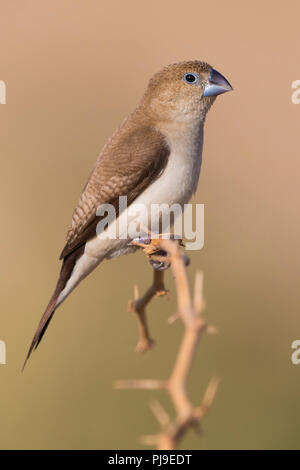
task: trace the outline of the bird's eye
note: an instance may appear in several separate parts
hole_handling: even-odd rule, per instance
[[[197,74],[193,73],[186,73],[184,76],[184,81],[185,81],[189,84],[196,84],[199,80],[199,78]]]

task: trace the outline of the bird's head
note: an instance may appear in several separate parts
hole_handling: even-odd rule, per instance
[[[223,76],[207,63],[199,61],[190,61],[188,62],[180,62],[166,67],[151,78],[143,100],[143,102],[152,118],[156,120],[177,121],[181,122],[196,119],[205,119],[206,114],[217,96],[233,89],[228,81]]]

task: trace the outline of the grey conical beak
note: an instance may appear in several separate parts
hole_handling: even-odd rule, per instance
[[[207,97],[210,96],[216,96],[223,93],[233,90],[233,89],[230,84],[222,74],[221,74],[217,71],[213,69],[211,69],[211,70],[208,82],[206,86],[204,87],[204,91],[203,96]]]

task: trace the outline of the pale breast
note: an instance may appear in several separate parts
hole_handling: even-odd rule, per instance
[[[168,139],[168,143],[170,147],[170,153],[167,165],[162,175],[158,178],[125,210],[120,215],[116,220],[110,224],[106,233],[108,237],[105,240],[97,237],[89,241],[86,245],[85,252],[90,256],[101,258],[118,256],[128,250],[128,240],[136,237],[130,236],[127,231],[129,224],[134,227],[152,227],[151,222],[152,211],[151,206],[154,204],[170,206],[173,204],[178,204],[182,205],[187,203],[197,188],[200,172],[202,156],[203,134],[203,128],[198,128],[190,132],[186,132],[182,135],[172,133],[173,137]],[[114,233],[118,233],[117,239],[114,239]],[[164,209],[160,212],[164,213]]]
[[[195,128],[186,129],[177,132],[170,132],[168,136],[168,141],[171,151],[169,156],[168,163],[162,175],[148,188],[139,196],[135,202],[148,205],[154,203],[161,204],[165,203],[170,205],[175,203],[182,204],[187,203],[197,188],[199,178],[202,159],[203,135],[203,126]]]

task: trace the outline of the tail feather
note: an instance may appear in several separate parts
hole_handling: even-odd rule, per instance
[[[84,247],[80,247],[79,249],[73,252],[63,260],[63,263],[55,290],[41,319],[33,339],[24,363],[22,370],[23,371],[28,360],[31,354],[38,346],[43,337],[46,330],[50,322],[57,307],[57,301],[60,294],[64,288],[68,280],[71,276],[74,267],[78,258],[82,253],[84,251]]]
[[[35,334],[23,365],[22,370],[23,371],[29,358],[30,357],[32,352],[36,349],[40,342],[48,326],[55,311],[55,303],[50,301],[50,302],[39,324]]]

